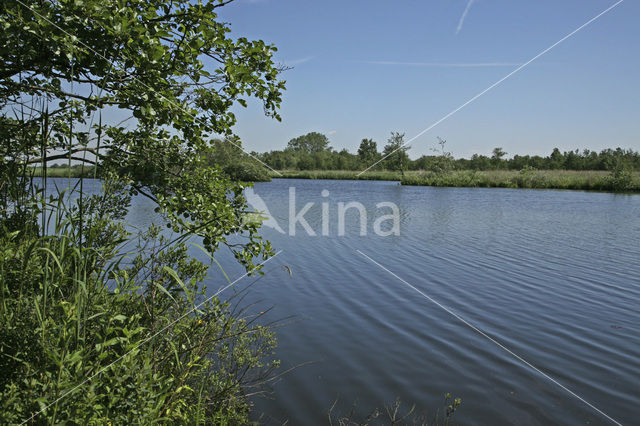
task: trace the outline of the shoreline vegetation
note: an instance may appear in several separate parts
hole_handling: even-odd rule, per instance
[[[430,171],[406,171],[403,177],[401,172],[389,171],[370,171],[358,176],[361,171],[335,170],[281,170],[279,175],[273,172],[268,175],[272,178],[299,179],[356,180],[372,180],[399,181],[402,185],[413,186],[490,188],[549,189],[576,190],[640,193],[640,172],[631,172],[627,175],[616,177],[615,173],[605,171],[543,170],[526,169],[521,171],[503,170],[457,170],[442,174]]]
[[[563,151],[555,147],[548,156],[532,155],[514,155],[510,157],[501,147],[493,148],[491,155],[474,154],[469,158],[454,158],[447,148],[447,141],[438,137],[432,155],[423,155],[415,159],[410,159],[404,133],[392,132],[385,145],[379,151],[377,142],[371,139],[362,139],[357,152],[352,153],[345,149],[338,151],[332,148],[326,135],[312,132],[290,140],[284,150],[275,150],[261,154],[251,153],[273,170],[269,173],[269,177],[299,178],[303,179],[394,180],[406,185],[446,187],[486,187],[540,189],[558,189],[627,192],[640,192],[640,153],[630,149],[616,148],[603,149],[599,152],[586,149]]]
[[[249,185],[231,176],[251,173],[257,163],[236,164],[225,160],[207,135],[231,135],[235,107],[258,101],[267,117],[278,119],[285,82],[279,74],[286,68],[273,62],[276,46],[234,34],[217,13],[229,1],[137,1],[121,3],[88,0],[80,3],[26,0],[22,2],[3,2],[0,8],[0,106],[0,288],[0,424],[66,424],[111,425],[143,424],[236,425],[251,424],[252,402],[250,398],[270,391],[268,384],[277,378],[276,331],[285,321],[265,314],[270,309],[246,302],[245,297],[269,260],[277,254],[270,242],[262,238],[258,223],[244,220],[249,207],[242,191]],[[130,223],[132,197],[145,196],[155,213],[153,222]],[[245,271],[232,283],[216,258],[222,249],[231,256],[224,266]],[[100,191],[82,179],[100,177]]]
[[[491,156],[475,154],[470,158],[455,158],[447,149],[447,141],[437,137],[437,147],[431,149],[434,154],[412,159],[407,154],[408,147],[404,141],[404,134],[392,132],[381,152],[373,139],[362,139],[356,154],[344,149],[338,151],[332,148],[327,136],[315,131],[289,140],[285,149],[247,155],[239,138],[232,136],[211,141],[212,149],[201,158],[207,165],[217,167],[235,182],[262,182],[275,178],[369,180],[399,181],[402,185],[417,186],[542,189],[577,190],[640,193],[640,153],[630,149],[611,148],[600,151],[576,150],[562,152],[556,147],[548,156],[530,155],[515,155],[511,157],[500,147],[493,148]],[[101,177],[93,165],[50,164],[45,171],[36,165],[30,169],[33,176],[42,176],[44,171],[48,177]]]
[[[414,186],[490,188],[548,189],[640,193],[640,172],[618,173],[600,170],[546,170],[524,169],[520,170],[455,170],[445,173],[419,170],[402,173],[398,171],[382,170],[368,171],[360,175],[360,171],[344,170],[291,170],[269,171],[267,178],[256,179],[252,181],[267,181],[274,178],[294,179],[365,180],[398,181],[403,185]],[[92,178],[96,175],[94,166],[78,167],[47,167],[47,176],[62,178]],[[38,167],[32,169],[34,177],[42,177],[42,168]]]

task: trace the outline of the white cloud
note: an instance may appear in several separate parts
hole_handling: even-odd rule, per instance
[[[331,130],[327,132],[328,135],[332,135],[337,133],[337,130]]]
[[[460,18],[455,34],[458,34],[461,30],[463,26],[464,22],[469,11],[475,0],[469,0]]]

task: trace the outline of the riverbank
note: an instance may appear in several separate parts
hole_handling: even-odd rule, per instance
[[[399,181],[404,185],[450,187],[485,187],[543,189],[589,190],[598,191],[633,192],[640,192],[640,172],[620,172],[616,174],[606,171],[537,170],[525,170],[521,171],[503,170],[482,171],[460,170],[442,174],[422,171],[413,171],[405,172],[404,178],[400,172],[388,171],[371,171],[358,175],[361,171],[331,170],[326,171],[318,170],[286,170],[280,171],[281,175],[271,172],[270,177],[275,178],[322,179],[364,180],[386,180]]]
[[[361,171],[339,170],[281,170],[277,172],[270,171],[268,175],[272,178],[312,179],[345,180],[378,180],[401,181],[401,175],[399,172],[389,171],[369,171],[360,175]]]
[[[46,170],[46,176],[54,178],[65,178],[69,177],[74,178],[92,178],[96,177],[95,170],[95,166],[75,166],[70,168],[66,167],[48,167]],[[32,169],[34,177],[43,177],[43,167],[33,167]]]
[[[640,192],[640,172],[620,172],[616,174],[605,171],[536,170],[515,171],[499,170],[497,171],[456,171],[442,175],[427,172],[422,174],[406,175],[402,181],[403,185],[435,186],[444,187],[490,187],[536,189],[555,189],[605,191],[618,192]]]
[[[458,170],[443,174],[425,171],[407,171],[404,176],[398,171],[370,171],[360,174],[362,171],[336,170],[282,170],[278,173],[271,171],[267,177],[253,180],[262,181],[272,178],[340,180],[374,180],[397,181],[403,185],[416,186],[458,187],[507,188],[583,190],[618,192],[640,192],[640,172],[620,172],[616,174],[606,171],[539,170],[525,170],[521,171],[507,170],[476,171],[472,170]],[[68,168],[64,167],[47,169],[47,176],[52,177],[69,177],[76,178],[83,177],[92,179],[95,175],[93,166],[83,168],[79,167]],[[34,176],[41,177],[43,170],[39,167],[34,167]]]

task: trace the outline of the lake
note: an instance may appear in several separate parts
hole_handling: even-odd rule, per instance
[[[420,412],[440,408],[446,391],[464,401],[453,419],[462,424],[607,424],[608,419],[356,251],[360,251],[476,327],[604,413],[625,424],[637,423],[640,411],[640,196],[565,191],[408,187],[393,182],[278,180],[255,185],[255,190],[287,235],[266,227],[264,233],[282,253],[265,267],[268,274],[251,289],[255,299],[274,309],[268,315],[274,319],[294,315],[301,321],[278,330],[279,354],[284,369],[309,361],[317,361],[286,374],[273,387],[273,399],[256,399],[256,411],[266,413],[261,422],[300,424],[326,423],[328,409],[337,401],[334,413],[348,414],[354,402],[359,419],[399,398],[408,406],[415,404]],[[400,235],[376,236],[372,229],[374,217],[389,213],[375,208],[379,202],[394,202],[400,209]],[[295,237],[288,235],[289,187],[295,187],[297,213],[308,202],[315,203],[304,216],[317,235],[311,237],[298,225]],[[356,210],[346,212],[345,236],[338,236],[337,202],[357,201],[367,207],[369,222],[368,236],[360,236],[360,221]],[[329,204],[329,236],[322,236],[322,202]],[[290,265],[292,276],[285,270],[276,265]]]
[[[281,253],[264,266],[265,276],[259,280],[244,278],[236,287],[252,286],[245,304],[257,303],[250,312],[266,311],[263,322],[291,318],[293,323],[277,329],[279,345],[276,356],[283,361],[280,371],[299,366],[272,383],[269,398],[252,398],[255,420],[267,424],[327,424],[327,413],[335,402],[333,413],[347,415],[353,407],[357,420],[400,398],[405,409],[415,403],[418,412],[432,413],[442,405],[445,392],[462,399],[462,406],[453,418],[460,424],[614,424],[607,416],[623,424],[638,424],[640,410],[640,196],[570,191],[404,187],[394,182],[286,180],[255,184],[254,193],[269,210],[280,230],[265,226],[263,233]],[[383,201],[398,206],[399,235],[378,236],[373,223],[392,210],[375,206]],[[298,224],[295,237],[289,234],[290,187],[295,188],[296,215],[306,203],[314,203],[303,216],[315,237]],[[139,197],[133,204],[128,221],[141,227],[153,220],[152,205]],[[366,235],[361,235],[360,217],[355,207],[344,214],[344,235],[340,235],[338,203],[359,202],[367,212]],[[244,271],[223,251],[218,258],[232,279]],[[212,292],[225,283],[221,273],[212,268],[208,282]],[[392,220],[386,220],[381,229],[391,230]]]

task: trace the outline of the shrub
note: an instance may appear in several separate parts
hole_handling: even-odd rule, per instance
[[[627,191],[632,189],[633,177],[631,172],[626,168],[622,166],[618,165],[611,171],[611,175],[609,177],[609,181],[610,189],[616,191]]]
[[[267,170],[259,164],[255,162],[249,162],[245,161],[228,165],[224,167],[224,172],[234,180],[246,182],[265,182],[271,180]]]

